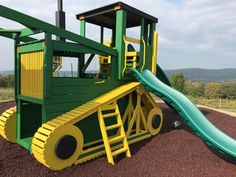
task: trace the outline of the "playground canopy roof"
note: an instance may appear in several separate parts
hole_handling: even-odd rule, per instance
[[[117,2],[112,4],[111,4],[95,9],[85,12],[76,15],[77,19],[80,20],[84,19],[87,22],[112,29],[115,28],[116,22],[116,11],[122,9],[126,10],[127,14],[127,28],[131,27],[140,26],[141,24],[141,19],[143,18],[149,23],[153,23],[151,22],[158,23],[158,19],[157,18],[150,15],[126,4],[122,2]]]

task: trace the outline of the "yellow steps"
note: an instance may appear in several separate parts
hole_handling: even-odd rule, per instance
[[[115,125],[107,126],[106,129],[107,131],[110,130],[114,129],[119,128],[123,125],[121,124],[113,124]]]
[[[122,148],[117,150],[113,152],[112,151],[112,156],[116,156],[120,154],[128,151],[129,149],[124,147]]]
[[[126,156],[129,157],[131,156],[130,150],[129,148],[127,139],[123,125],[119,110],[118,105],[116,105],[115,108],[109,109],[111,110],[115,110],[115,112],[113,113],[105,114],[105,115],[101,112],[105,109],[108,110],[106,106],[103,107],[103,109],[100,106],[98,109],[98,115],[99,123],[101,131],[102,137],[105,147],[106,154],[107,156],[108,162],[114,165],[114,161],[113,157],[122,153],[126,153]],[[106,126],[105,121],[106,118],[110,117],[114,117],[115,115],[117,123],[112,125]],[[117,150],[112,152],[112,144],[120,142],[122,143],[122,147],[121,148]],[[117,131],[117,135],[112,137],[113,138],[109,138],[108,135],[107,131],[113,129],[118,129]]]
[[[53,134],[54,132],[59,130],[63,126],[70,124],[74,124],[95,113],[100,111],[100,112],[108,110],[116,109],[116,114],[112,114],[117,116],[117,124],[108,126],[106,127],[102,116],[103,124],[101,130],[105,134],[107,135],[107,131],[117,128],[121,135],[125,135],[122,121],[119,112],[118,106],[114,103],[119,99],[135,91],[140,84],[139,82],[130,82],[112,90],[111,91],[80,106],[67,112],[67,113],[61,115],[56,118],[49,121],[42,125],[35,134],[33,139],[32,146],[32,152],[38,161],[39,161],[46,166],[48,166],[47,162],[44,157],[46,152],[45,146],[48,140]],[[106,148],[106,152],[109,157],[111,163],[114,164],[114,162],[111,149],[110,144],[107,137],[103,144]],[[126,151],[126,155],[131,157],[126,136],[123,141],[123,146],[129,150]],[[109,116],[106,117],[109,118]]]
[[[110,144],[115,143],[122,141],[125,137],[123,136],[119,136],[109,139],[109,142]]]

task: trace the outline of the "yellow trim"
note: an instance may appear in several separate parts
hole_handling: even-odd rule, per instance
[[[129,57],[135,57],[139,56],[139,52],[127,52],[126,56]]]
[[[37,160],[49,168],[53,170],[60,170],[66,167],[73,165],[73,164],[78,158],[82,151],[83,144],[84,140],[83,139],[83,135],[79,128],[73,125],[63,125],[57,128],[48,129],[48,127],[53,127],[50,125],[50,121],[49,123],[43,124],[38,130],[34,136],[32,142],[32,153]],[[58,158],[55,152],[55,146],[59,139],[65,135],[70,135],[74,137],[76,139],[77,143],[76,149],[73,155],[67,159],[62,159]]]
[[[152,109],[148,116],[147,122],[147,126],[148,130],[150,133],[150,134],[154,136],[155,135],[159,133],[161,129],[163,122],[163,116],[161,110],[159,109],[153,108],[155,109]],[[160,126],[158,128],[154,129],[152,125],[152,122],[153,118],[155,115],[159,115],[160,117]]]
[[[122,71],[122,75],[123,77],[126,69],[127,61],[127,43],[125,35],[124,34],[123,38],[125,45],[125,50],[124,63],[124,67]]]
[[[21,71],[20,76],[21,74],[21,83],[20,85],[21,89],[21,93],[22,95],[41,99],[43,98],[43,68],[44,52],[42,51],[36,51],[38,52],[24,53],[20,55]]]
[[[100,84],[105,83],[105,80],[101,80],[103,81],[98,81],[94,83],[96,84]]]
[[[128,124],[129,126],[132,116],[133,112],[134,114],[134,109],[132,101],[132,93],[130,93],[129,96],[128,105],[122,119],[123,124],[125,124],[126,120],[128,120]]]
[[[153,46],[152,61],[152,72],[155,76],[156,74],[156,70],[157,58],[157,54],[158,40],[158,33],[155,31],[154,30],[153,37]]]
[[[55,61],[56,57],[53,58],[53,64],[57,64],[57,67],[53,73],[53,77],[56,77],[57,73],[59,72],[62,67],[62,58],[60,55],[59,59],[59,63],[56,59]]]
[[[97,153],[87,156],[83,158],[79,159],[74,163],[75,165],[80,164],[87,161],[103,155],[106,153],[104,149],[103,151],[101,151]],[[148,138],[151,137],[151,134],[147,134],[147,135],[139,137],[140,138],[136,138],[132,140],[128,140],[129,145],[140,141]],[[113,151],[117,149],[122,147],[122,145],[120,144],[111,148],[112,150]],[[101,146],[97,146],[96,149],[93,150],[99,149],[105,146],[103,145],[99,145]],[[137,136],[145,133],[147,132],[143,132],[137,135],[136,133],[134,136]],[[83,153],[83,154],[87,152],[87,151],[86,149]],[[131,137],[130,135],[129,139]],[[133,137],[133,135],[131,136]]]
[[[129,108],[129,103],[125,113],[127,112],[126,111],[131,113],[133,112],[131,119],[130,120],[128,124],[128,128],[126,132],[126,136],[129,137],[132,131],[135,122],[136,126],[136,134],[140,133],[141,130],[142,132],[141,125],[144,130],[147,130],[147,125],[143,110],[141,104],[141,97],[144,92],[144,90],[142,86],[138,86],[136,90],[137,96],[137,101],[136,106],[134,110],[135,111],[131,110],[133,109],[131,105]],[[125,114],[123,122],[126,120]],[[132,99],[132,98],[133,97],[129,98]],[[130,110],[127,110],[128,109]]]
[[[134,42],[132,43],[140,44],[140,40],[138,39],[133,38],[131,37],[125,36],[125,40],[129,42]]]
[[[67,167],[65,166],[70,166],[73,160],[75,163],[74,156],[64,162],[58,161],[58,160],[52,150],[54,146],[52,141],[53,141],[63,134],[57,133],[61,131],[65,133],[64,126],[68,131],[73,129],[73,124],[77,123],[95,112],[99,112],[99,107],[101,110],[107,110],[114,109],[117,116],[117,124],[122,125],[122,121],[120,115],[118,107],[116,104],[117,100],[135,91],[140,84],[139,82],[130,82],[119,87],[103,95],[68,112],[42,125],[35,134],[34,139],[32,146],[32,152],[38,161],[48,167],[52,169],[59,169]],[[124,149],[121,150],[127,149],[126,154],[128,156],[130,155],[127,148],[128,144],[123,143]],[[122,137],[124,137],[124,141],[126,137],[122,132],[123,126],[118,132],[122,133]],[[91,158],[97,155],[97,154],[89,156],[88,158]],[[115,155],[122,150],[112,153]],[[82,139],[82,135],[78,135],[78,138]],[[79,132],[73,130],[70,132]],[[101,113],[99,116],[101,117]],[[37,141],[37,139],[41,141]]]
[[[16,143],[16,112],[16,107],[12,107],[14,108],[7,109],[0,117],[0,135],[7,140],[13,143]]]
[[[131,155],[128,144],[121,118],[118,106],[115,102],[116,106],[115,107],[115,111],[114,113],[105,114],[105,116],[102,112],[103,107],[104,109],[108,110],[107,106],[110,107],[110,105],[109,104],[98,108],[98,118],[101,132],[104,144],[107,157],[109,164],[110,162],[113,166],[114,165],[114,161],[113,157],[117,155],[125,152],[127,157],[130,157]],[[119,126],[118,131],[119,133],[114,137],[108,137],[107,130],[108,126],[105,125],[104,117],[105,118],[114,117],[115,115],[117,123],[115,124],[113,126],[117,124],[122,126]],[[112,151],[111,144],[118,142],[122,141],[122,147],[119,149],[115,151]],[[114,108],[112,109],[109,110],[114,110]],[[112,125],[110,125],[111,128]]]
[[[142,63],[141,71],[142,71],[145,65],[146,61],[146,44],[144,39],[142,36],[143,47],[144,45],[143,58],[143,65]]]

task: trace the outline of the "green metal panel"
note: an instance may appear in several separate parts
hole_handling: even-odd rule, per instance
[[[114,69],[118,67],[118,79],[121,79],[122,75],[122,71],[124,66],[125,48],[124,42],[123,40],[123,36],[126,35],[126,11],[121,9],[116,12],[116,46],[115,44],[118,54],[117,60],[114,63],[113,61],[112,69]]]
[[[24,28],[23,30],[22,28],[20,35],[19,36],[20,38],[27,37],[31,35],[34,35],[42,32],[42,30],[33,30],[29,28]]]
[[[79,44],[75,43],[61,41],[57,41],[53,40],[52,42],[52,46],[53,50],[59,51],[72,52],[90,54],[106,55],[106,53],[98,51],[95,50],[88,47],[83,46]]]
[[[26,45],[27,44],[22,45],[18,45],[18,49],[17,52],[20,53],[25,53],[30,52],[39,51],[44,49],[44,40],[40,40],[40,41],[35,42],[29,45],[30,44]]]
[[[83,45],[94,49],[95,50],[107,53],[109,55],[115,55],[117,54],[116,50],[113,49],[100,44],[94,41],[81,36],[74,33],[55,26],[37,19],[24,14],[0,5],[0,16],[20,23],[30,28],[35,29],[44,30],[42,31],[47,32],[66,39],[76,42]]]
[[[31,97],[22,95],[18,95],[18,98],[22,100],[28,101],[33,103],[42,104],[44,103],[43,100]]]
[[[9,32],[7,33],[3,31],[7,31],[7,30],[0,28],[0,36],[1,36],[11,39],[16,39],[16,38],[21,41],[24,42],[28,42],[36,40],[35,39],[30,37],[26,37],[20,38],[16,35],[16,32],[11,33],[13,32]],[[16,30],[20,32],[19,33],[23,31],[20,30]]]

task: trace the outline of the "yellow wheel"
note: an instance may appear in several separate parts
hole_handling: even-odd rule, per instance
[[[161,129],[163,122],[163,116],[162,111],[158,108],[153,108],[149,113],[147,121],[147,125],[148,131],[149,131],[151,135],[155,135],[159,133]]]
[[[7,140],[13,143],[16,143],[17,140],[16,135],[16,106],[5,111],[0,117],[0,135],[3,137]]]
[[[78,158],[82,151],[83,145],[84,144],[83,135],[79,128],[73,125],[61,125],[57,127],[53,127],[52,125],[46,123],[41,126],[38,130],[34,136],[33,140],[32,141],[32,152],[36,159],[43,164],[49,168],[53,170],[60,170],[67,167],[71,166]]]

